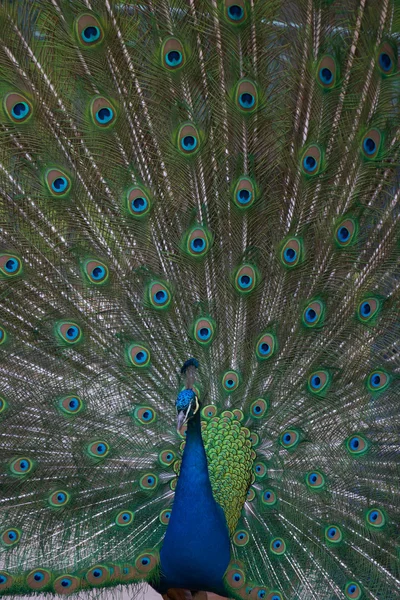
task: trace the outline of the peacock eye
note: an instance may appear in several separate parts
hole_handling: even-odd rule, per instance
[[[322,163],[322,152],[318,145],[313,144],[308,146],[304,152],[301,161],[301,165],[303,173],[309,177],[312,177],[316,175],[321,171]]]
[[[292,449],[296,447],[300,440],[300,437],[299,432],[293,429],[290,429],[286,430],[281,434],[279,439],[282,446],[287,449]]]
[[[95,284],[103,284],[107,282],[109,275],[108,267],[103,263],[99,261],[95,260],[87,260],[84,265],[84,273],[88,282]]]
[[[126,205],[129,216],[133,217],[136,219],[141,219],[147,215],[151,211],[152,203],[150,193],[141,186],[136,185],[129,188],[126,193]]]
[[[209,318],[204,317],[199,319],[194,323],[193,328],[194,338],[200,345],[205,346],[210,345],[213,340],[215,331],[215,325],[213,321]]]
[[[289,238],[283,245],[280,254],[280,258],[283,265],[289,269],[294,267],[298,265],[301,258],[302,251],[302,245],[300,239],[296,238]]]
[[[17,124],[25,123],[29,120],[33,113],[32,105],[26,97],[16,92],[11,92],[5,96],[4,101],[4,105],[6,113],[10,120]]]
[[[241,80],[237,86],[236,93],[236,104],[238,109],[243,113],[251,113],[257,108],[258,100],[258,95],[257,90],[254,83],[249,80],[245,79]]]
[[[225,15],[228,22],[234,25],[239,25],[243,23],[246,19],[246,14],[244,0],[224,0]]]
[[[142,368],[147,367],[150,363],[150,352],[145,346],[137,344],[132,344],[128,349],[128,357],[131,364],[136,367]]]
[[[200,148],[200,139],[199,134],[196,127],[191,123],[185,123],[179,128],[178,135],[178,149],[183,155],[188,156],[196,154]]]
[[[115,109],[109,100],[103,97],[95,97],[92,101],[90,107],[90,111],[92,119],[94,125],[101,129],[108,128],[115,123],[116,119],[116,111]]]
[[[343,540],[343,535],[339,527],[335,525],[330,525],[325,528],[325,539],[329,542],[335,544],[339,543]]]
[[[170,305],[172,297],[169,289],[166,284],[160,281],[154,281],[149,285],[148,292],[148,297],[151,306],[157,310],[163,310],[167,309]]]
[[[69,345],[73,345],[76,344],[82,340],[82,332],[80,327],[76,323],[67,321],[58,323],[56,327],[56,331],[61,342],[65,342]]]
[[[302,323],[308,328],[312,328],[320,324],[321,326],[325,310],[324,304],[319,300],[314,300],[307,305],[303,312]]]
[[[235,286],[237,291],[245,295],[254,290],[258,282],[258,274],[255,268],[252,265],[246,264],[239,267],[236,272],[235,277]]]
[[[269,402],[265,399],[263,398],[259,398],[253,402],[250,406],[250,415],[255,418],[258,419],[262,418],[265,414],[269,406]]]
[[[275,353],[276,345],[276,340],[275,336],[271,333],[264,333],[258,340],[256,344],[256,354],[257,358],[261,361],[268,359]]]
[[[134,519],[134,514],[132,511],[128,510],[123,510],[118,513],[115,519],[116,526],[117,525],[121,527],[125,527],[132,524],[132,523]]]
[[[240,209],[246,209],[250,207],[254,203],[256,198],[255,187],[251,179],[244,176],[239,178],[235,185],[233,195],[233,201],[236,206]]]
[[[222,378],[222,383],[223,389],[227,392],[231,393],[237,389],[240,383],[240,378],[239,374],[235,371],[230,370],[232,371],[229,371],[225,372]]]
[[[163,66],[170,71],[175,71],[179,69],[184,66],[185,62],[185,54],[183,46],[181,42],[176,38],[169,37],[163,42],[161,50],[162,62]]]
[[[56,490],[58,491],[52,493],[49,498],[49,503],[52,507],[59,508],[64,506],[68,504],[71,498],[70,494],[66,491],[64,490]]]
[[[233,537],[233,541],[235,545],[241,547],[246,545],[249,541],[249,535],[247,531],[245,530],[240,530],[235,533]]]
[[[108,455],[110,451],[110,447],[109,446],[106,442],[102,441],[96,441],[89,444],[88,448],[88,452],[91,457],[96,458],[104,458]]]
[[[77,18],[75,24],[75,28],[77,33],[78,39],[81,45],[87,48],[96,46],[102,41],[104,37],[103,30],[98,20],[94,15],[90,14],[83,14]]]
[[[134,411],[133,415],[136,420],[139,424],[143,424],[147,425],[153,423],[156,418],[156,413],[151,407],[147,406],[138,406]]]
[[[66,197],[71,189],[71,181],[67,174],[59,169],[51,168],[46,171],[45,176],[45,182],[48,189],[51,195],[55,197]]]

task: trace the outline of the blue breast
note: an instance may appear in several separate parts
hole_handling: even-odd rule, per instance
[[[169,588],[174,587],[192,590],[212,591],[222,595],[226,595],[223,583],[223,576],[230,560],[230,541],[225,516],[220,505],[214,500],[208,473],[207,460],[201,434],[199,411],[188,423],[186,442],[170,520],[160,554],[161,564],[161,577],[159,590],[162,594]]]

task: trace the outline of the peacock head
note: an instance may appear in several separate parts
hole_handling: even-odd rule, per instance
[[[178,395],[175,404],[177,412],[177,430],[179,433],[181,429],[198,411],[200,406],[198,398],[195,392],[191,389],[184,389]]]

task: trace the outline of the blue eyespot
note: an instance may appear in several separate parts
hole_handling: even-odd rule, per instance
[[[61,581],[61,586],[64,588],[69,588],[72,584],[72,580],[68,578],[63,578]]]
[[[44,580],[44,574],[40,572],[36,572],[33,576],[33,579],[38,582],[40,582]]]
[[[319,76],[321,81],[325,84],[329,84],[331,83],[333,79],[333,75],[332,71],[328,68],[327,67],[323,67],[319,72]]]
[[[352,450],[356,450],[359,448],[360,442],[358,437],[353,437],[350,441],[350,447]]]
[[[252,284],[253,280],[251,276],[247,275],[241,275],[239,278],[239,283],[240,287],[245,289],[250,287]]]
[[[350,587],[349,585],[348,591],[350,594],[354,594],[355,593],[357,589],[355,585],[351,585]]]
[[[236,582],[240,582],[242,579],[242,575],[239,573],[237,572],[233,574],[233,580]]]
[[[288,247],[290,248],[285,249],[284,254],[284,258],[288,263],[292,263],[296,260],[297,256],[297,252],[292,248]]]
[[[271,349],[270,345],[268,343],[264,342],[259,345],[259,352],[262,356],[266,356],[270,353]]]
[[[153,296],[153,300],[154,300],[156,304],[164,304],[168,298],[168,295],[166,291],[164,290],[158,290]]]
[[[282,543],[280,540],[275,540],[273,544],[273,548],[275,549],[279,549],[281,547]]]
[[[183,58],[182,53],[177,50],[170,50],[166,55],[165,59],[167,64],[172,67],[175,67],[179,66],[182,62]]]
[[[17,259],[13,258],[9,258],[11,259],[8,259],[4,266],[5,270],[9,273],[11,274],[16,272],[17,271],[19,267],[19,263]]]
[[[235,385],[235,381],[232,379],[227,379],[225,382],[226,387],[231,388],[233,388]]]
[[[291,439],[291,435],[288,433],[283,436],[283,441],[286,443],[290,443]]]
[[[51,184],[53,191],[57,193],[61,193],[66,190],[68,186],[68,182],[66,178],[64,177],[57,177]]]
[[[101,443],[97,445],[97,453],[100,455],[104,455],[107,450],[107,448],[105,444],[103,443]]]
[[[328,533],[328,537],[333,538],[335,537],[337,532],[336,528],[332,527],[330,529],[329,527]]]
[[[318,475],[315,473],[310,473],[309,477],[309,481],[311,484],[315,484],[316,483],[318,479]]]
[[[314,389],[319,389],[319,388],[321,385],[321,378],[317,375],[313,375],[311,379],[311,384]]]
[[[347,227],[343,226],[339,228],[338,233],[338,237],[341,242],[346,242],[350,237],[350,233]]]
[[[12,116],[16,119],[19,120],[23,119],[29,114],[30,110],[29,105],[25,102],[18,102],[12,107],[11,112]]]
[[[190,135],[184,136],[181,142],[182,148],[186,151],[191,151],[195,149],[197,145],[197,140],[194,136]]]
[[[127,522],[128,521],[132,518],[131,517],[129,513],[123,513],[121,517],[123,521]]]
[[[138,197],[131,201],[131,208],[133,212],[137,213],[141,213],[147,209],[148,205],[148,204],[147,200],[143,197]]]
[[[147,481],[148,485],[152,486],[153,484],[154,486],[155,480],[153,476],[149,476],[147,479]],[[149,564],[147,563],[142,563],[145,564]]]
[[[266,595],[266,591],[264,590],[259,590],[257,594],[257,597],[261,600],[263,600],[264,599]]]
[[[238,5],[230,5],[228,9],[228,13],[229,17],[233,20],[240,20],[243,18],[244,12],[243,8]]]
[[[197,237],[190,241],[190,246],[193,252],[199,253],[203,251],[204,250],[206,246],[206,242],[203,238]]]
[[[369,316],[371,312],[371,306],[369,302],[367,301],[366,301],[361,304],[360,311],[362,316],[365,317]]]
[[[142,350],[136,354],[135,359],[138,364],[142,364],[145,363],[148,357],[148,355],[146,351]]]
[[[23,472],[27,471],[29,469],[29,465],[28,461],[25,460],[21,460],[19,464],[20,470]]]
[[[98,281],[104,278],[106,274],[106,271],[104,267],[100,266],[97,266],[92,270],[91,275],[94,280]]]
[[[95,578],[97,578],[101,577],[103,573],[102,574],[102,569],[98,568],[96,569],[94,569],[92,573]]]
[[[199,337],[203,340],[205,341],[209,339],[211,335],[211,330],[207,327],[202,327],[198,332]]]
[[[381,378],[379,374],[373,374],[370,379],[371,386],[375,388],[379,386],[381,382]]]
[[[79,330],[76,326],[72,326],[68,328],[65,334],[68,339],[68,340],[73,341],[79,336]]]
[[[149,410],[145,410],[142,414],[141,416],[143,420],[147,422],[152,420],[153,416],[152,411]]]
[[[376,144],[374,140],[372,138],[368,137],[364,139],[363,146],[365,152],[369,155],[374,154],[374,153],[376,150]]]
[[[96,114],[96,120],[101,124],[106,124],[112,120],[114,116],[114,112],[111,108],[107,107],[102,107]]]
[[[62,503],[65,502],[66,498],[66,494],[62,492],[61,492],[57,494],[57,498],[58,502]]]
[[[245,205],[249,203],[250,202],[252,198],[252,192],[246,189],[242,189],[238,191],[236,196],[237,200],[241,205]]]
[[[10,541],[15,541],[17,538],[18,537],[16,532],[14,531],[9,531],[8,533],[8,537]]]
[[[7,580],[6,576],[2,575],[0,575],[0,585],[4,584],[4,582],[5,584]]]
[[[369,515],[369,519],[374,522],[378,519],[379,515],[380,514],[376,511],[372,511]]]
[[[311,173],[312,172],[316,169],[317,165],[317,161],[316,160],[313,156],[309,155],[308,155],[304,157],[303,162],[303,166],[306,171]]]
[[[99,27],[91,25],[82,30],[82,38],[85,42],[92,43],[99,39],[100,35],[100,31]]]
[[[247,92],[243,92],[245,93],[240,94],[239,99],[240,104],[243,108],[248,109],[253,107],[255,103],[255,99],[253,95]]]
[[[68,404],[68,405],[71,410],[76,410],[79,406],[79,402],[77,398],[71,398]]]
[[[305,316],[305,318],[308,323],[312,323],[316,321],[317,317],[317,315],[316,311],[312,308],[308,308],[306,311]]]
[[[387,53],[383,52],[379,55],[379,64],[382,70],[387,72],[391,70],[392,66],[392,59]]]
[[[144,566],[146,566],[150,564],[150,559],[147,557],[143,557],[141,560],[141,564]]]

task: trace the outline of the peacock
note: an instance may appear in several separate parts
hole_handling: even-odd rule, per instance
[[[400,57],[400,2],[388,0],[4,0],[0,10],[0,595],[110,595],[148,583],[167,600],[203,599],[208,592],[237,600],[396,600],[400,599]]]

